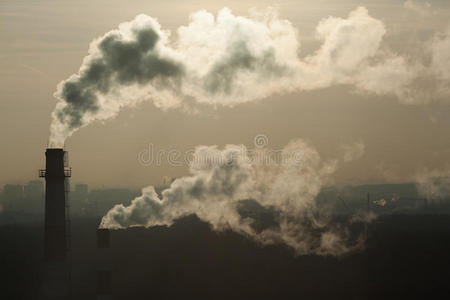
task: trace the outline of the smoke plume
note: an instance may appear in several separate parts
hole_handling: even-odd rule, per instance
[[[54,96],[59,100],[53,113],[51,128],[51,144],[60,145],[76,130],[97,120],[105,120],[116,116],[123,107],[135,106],[143,101],[149,100],[162,109],[180,108],[188,110],[197,104],[206,104],[214,107],[229,106],[270,96],[296,91],[323,88],[339,84],[354,86],[358,91],[384,95],[388,94],[397,95],[402,103],[426,102],[419,97],[431,98],[429,94],[412,89],[413,84],[422,81],[423,76],[438,78],[440,91],[448,91],[448,73],[449,33],[434,38],[429,49],[430,62],[428,66],[408,59],[381,47],[386,28],[382,22],[370,16],[366,8],[360,7],[349,13],[347,18],[328,17],[320,21],[316,29],[317,37],[322,43],[316,52],[303,58],[299,57],[300,43],[296,28],[287,20],[280,19],[273,10],[245,17],[233,15],[229,9],[222,9],[216,16],[204,10],[192,14],[188,25],[180,27],[172,39],[169,31],[163,30],[157,20],[145,15],[138,15],[134,20],[120,24],[117,28],[94,40],[78,72],[59,84]]]
[[[406,0],[403,5],[405,9],[409,10],[421,16],[426,16],[426,15],[431,13],[431,5],[429,2],[425,1],[426,2],[421,1],[411,0]]]
[[[417,189],[419,196],[423,197],[430,203],[438,203],[443,200],[449,198],[450,194],[450,173],[448,169],[442,170],[425,170],[417,174],[415,180]]]
[[[343,160],[346,162],[352,161],[360,158],[364,154],[365,150],[365,145],[363,141],[359,141],[349,144],[345,144],[341,145],[341,148],[343,152]]]
[[[361,247],[362,239],[351,235],[346,225],[331,225],[330,215],[327,209],[318,206],[315,199],[322,186],[337,168],[338,160],[324,161],[313,147],[300,140],[296,140],[289,143],[282,151],[280,161],[273,161],[262,153],[248,154],[245,146],[228,145],[222,151],[215,146],[200,146],[196,148],[193,161],[190,167],[190,176],[179,178],[172,182],[170,186],[163,191],[161,199],[152,186],[142,189],[142,195],[134,199],[129,206],[116,205],[103,217],[100,227],[116,229],[137,226],[171,225],[176,219],[191,214],[196,214],[200,219],[210,223],[213,229],[218,231],[229,229],[250,237],[264,244],[275,243],[284,243],[295,249],[297,254],[340,255]],[[257,220],[251,216],[243,217],[240,210],[243,199],[251,199],[264,208],[273,211],[276,225],[257,230],[252,226]]]

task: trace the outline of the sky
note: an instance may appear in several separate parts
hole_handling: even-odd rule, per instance
[[[249,149],[254,147],[254,137],[263,135],[270,149],[281,149],[293,139],[302,139],[313,145],[323,158],[336,159],[348,144],[360,143],[364,144],[364,153],[359,158],[342,165],[332,177],[337,184],[355,184],[371,182],[398,182],[413,181],[419,173],[435,171],[446,175],[449,159],[450,103],[448,94],[438,95],[420,102],[420,91],[434,89],[435,82],[425,79],[414,83],[419,100],[405,105],[405,95],[374,93],[359,90],[350,84],[340,83],[320,88],[279,92],[237,105],[203,109],[199,112],[187,112],[182,109],[162,109],[150,101],[121,110],[115,118],[94,122],[74,133],[65,143],[73,170],[73,182],[85,182],[94,187],[139,187],[160,183],[167,177],[179,177],[188,173],[186,164],[169,165],[166,154],[172,149],[182,153],[193,150],[197,145],[243,144]],[[271,6],[278,12],[278,18],[289,20],[297,31],[300,46],[298,56],[304,58],[320,49],[322,42],[317,36],[316,28],[321,21],[330,16],[346,19],[358,6],[364,6],[370,16],[382,22],[386,31],[380,44],[380,51],[389,51],[407,58],[407,64],[412,66],[417,62],[429,63],[425,54],[435,41],[448,33],[450,5],[447,1],[335,1],[331,0],[315,1],[167,1],[158,1],[0,1],[0,134],[1,140],[0,183],[22,183],[36,178],[38,169],[44,166],[44,153],[49,137],[49,129],[57,100],[53,95],[59,83],[78,71],[92,40],[117,27],[120,23],[133,20],[138,14],[144,14],[157,19],[163,30],[170,30],[174,37],[178,27],[189,24],[189,15],[203,9],[215,15],[226,5],[235,16],[247,16],[255,10],[264,10]],[[142,158],[150,146],[155,150],[165,151],[161,164],[147,164]]]

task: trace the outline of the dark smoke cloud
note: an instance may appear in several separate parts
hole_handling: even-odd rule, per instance
[[[156,80],[167,83],[172,79],[183,75],[183,66],[175,61],[163,57],[154,49],[160,37],[153,28],[146,28],[140,31],[132,30],[132,40],[124,40],[120,33],[113,32],[104,37],[98,45],[97,57],[88,62],[78,76],[73,76],[61,86],[59,97],[65,100],[66,105],[60,110],[56,114],[59,121],[68,125],[69,131],[83,125],[83,116],[87,113],[95,113],[102,109],[97,97],[97,93],[108,94],[116,84],[124,85],[135,84],[144,85]]]
[[[261,78],[269,78],[277,76],[283,77],[283,75],[288,69],[287,67],[277,64],[273,50],[269,50],[263,53],[259,56],[254,56],[249,50],[245,42],[241,41],[234,45],[230,46],[225,57],[212,66],[212,67],[205,77],[205,89],[212,94],[220,93],[225,94],[231,94],[235,87],[234,82],[238,77],[239,72],[245,71],[254,73]]]

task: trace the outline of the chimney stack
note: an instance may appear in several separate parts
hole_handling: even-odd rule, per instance
[[[109,229],[98,228],[97,231],[97,289],[97,300],[108,300],[112,299],[112,277],[111,268],[112,260],[110,248],[110,233]]]
[[[45,153],[46,157],[46,169],[39,171],[39,176],[45,178],[46,185],[45,188],[45,215],[44,238],[44,272],[43,293],[44,299],[69,299],[70,295],[70,267],[67,254],[69,242],[68,234],[70,230],[68,222],[68,201],[67,197],[68,187],[68,182],[67,178],[71,176],[71,170],[68,166],[67,152],[60,148],[48,148]]]

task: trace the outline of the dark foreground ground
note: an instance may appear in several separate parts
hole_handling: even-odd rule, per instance
[[[263,247],[232,232],[216,233],[211,231],[208,226],[193,216],[182,219],[170,228],[162,227],[150,229],[135,228],[112,233],[113,275],[114,299],[385,299],[440,298],[450,292],[450,216],[438,215],[393,215],[381,217],[370,226],[369,237],[365,251],[339,258],[311,256],[295,257],[290,249],[280,246]],[[23,225],[0,225],[0,299],[37,299],[40,284],[43,228],[41,222],[36,221]],[[96,229],[99,219],[73,219],[72,223],[73,299],[95,299],[96,273]]]

